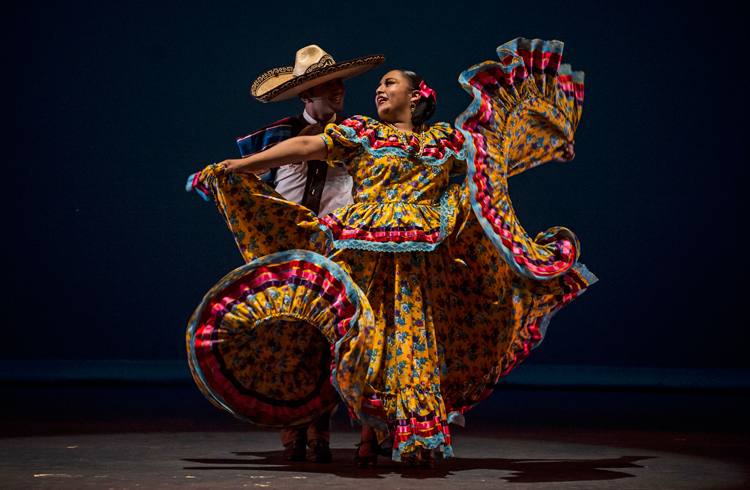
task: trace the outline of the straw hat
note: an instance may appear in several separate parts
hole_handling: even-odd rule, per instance
[[[251,89],[251,95],[262,102],[268,102],[289,99],[308,89],[325,82],[337,78],[348,79],[366,72],[380,65],[384,60],[384,55],[375,55],[356,59],[340,63],[336,63],[330,55],[316,45],[310,45],[297,51],[294,66],[290,66],[273,69],[264,73],[253,82]]]

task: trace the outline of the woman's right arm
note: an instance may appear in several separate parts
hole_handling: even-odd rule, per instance
[[[292,163],[314,160],[325,160],[328,155],[328,151],[324,142],[320,136],[297,136],[281,142],[269,149],[242,159],[231,159],[220,162],[220,165],[225,165],[224,174],[239,173],[263,173],[269,169]]]

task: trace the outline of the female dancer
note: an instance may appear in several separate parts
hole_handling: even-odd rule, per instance
[[[577,260],[579,249],[575,235],[563,228],[552,229],[531,240],[518,224],[508,198],[506,177],[550,159],[572,159],[572,137],[580,115],[582,76],[559,64],[562,43],[519,39],[498,48],[501,63],[486,62],[464,72],[460,80],[475,99],[458,121],[461,132],[443,123],[423,125],[434,112],[436,96],[414,73],[395,70],[384,75],[375,93],[380,121],[356,116],[338,126],[329,125],[323,135],[293,138],[249,158],[225,161],[205,169],[194,183],[210,188],[248,264],[230,274],[209,293],[192,318],[188,332],[188,347],[196,381],[214,403],[249,421],[293,424],[311,418],[326,401],[326,374],[355,417],[365,425],[357,459],[360,466],[374,466],[376,449],[391,433],[393,460],[406,456],[420,466],[432,467],[432,455],[452,456],[448,422],[463,423],[463,413],[490,393],[494,384],[520,362],[541,339],[551,316],[596,280]],[[252,175],[283,164],[312,160],[344,161],[355,183],[354,203],[322,218],[283,200]],[[449,185],[449,175],[468,171],[465,185]],[[325,356],[317,335],[334,347],[331,356]]]

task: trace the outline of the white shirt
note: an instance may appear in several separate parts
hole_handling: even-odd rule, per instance
[[[339,208],[353,203],[352,194],[353,180],[344,166],[329,167],[327,170],[326,179],[321,198],[319,216],[324,216]],[[299,204],[304,196],[308,170],[307,162],[302,162],[282,166],[278,168],[275,180],[275,190],[287,200]],[[304,119],[311,124],[318,123],[304,110],[303,115]],[[327,123],[335,122],[336,117],[335,113]]]

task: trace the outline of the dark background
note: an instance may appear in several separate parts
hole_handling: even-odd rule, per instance
[[[298,100],[261,105],[248,94],[253,79],[268,69],[292,64],[295,50],[315,42],[339,61],[372,54],[385,54],[385,65],[347,83],[346,113],[375,116],[374,91],[378,80],[388,69],[407,68],[421,74],[438,94],[436,121],[452,122],[471,100],[456,81],[462,69],[496,57],[494,48],[518,36],[565,41],[564,61],[586,72],[586,103],[576,139],[576,159],[570,164],[551,163],[510,180],[515,209],[530,236],[557,224],[574,230],[582,244],[581,260],[602,280],[555,317],[544,343],[526,363],[693,368],[749,368],[746,305],[748,198],[748,31],[743,2],[419,2],[336,2],[30,2],[2,9],[2,48],[3,262],[2,359],[185,359],[184,333],[189,317],[206,291],[243,260],[214,205],[184,191],[186,176],[213,162],[238,156],[235,138],[302,109]]]

